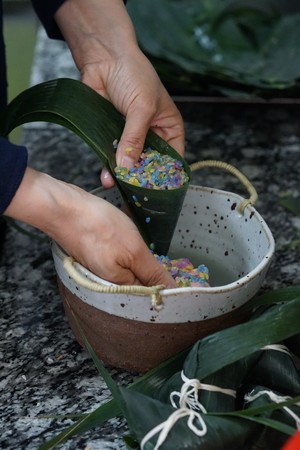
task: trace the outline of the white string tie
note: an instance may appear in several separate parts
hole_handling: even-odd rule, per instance
[[[249,403],[260,397],[262,395],[266,395],[275,403],[280,403],[288,400],[292,398],[289,396],[280,396],[271,391],[266,390],[262,390],[256,394],[252,395],[252,390],[249,394],[245,395],[245,402]],[[300,417],[295,414],[291,409],[286,406],[283,406],[283,408],[295,421],[297,430],[300,431]],[[300,406],[300,402],[296,403],[295,404],[295,405]]]
[[[182,370],[181,377],[183,381],[180,392],[176,391],[171,392],[170,397],[171,404],[176,410],[169,416],[167,420],[156,426],[145,435],[141,442],[141,450],[143,450],[144,446],[152,437],[158,433],[160,433],[155,446],[153,450],[158,450],[166,439],[169,433],[179,419],[188,416],[187,426],[196,435],[200,437],[205,435],[207,432],[207,426],[201,414],[206,414],[207,412],[204,406],[198,401],[198,391],[201,389],[214,392],[220,392],[231,396],[236,397],[236,390],[221,388],[217,386],[202,383],[197,379],[190,379],[186,377]],[[178,407],[173,397],[179,397]]]
[[[174,390],[170,395],[170,400],[173,407],[178,408],[174,400],[174,397],[179,397],[179,408],[189,407],[194,410],[201,410],[205,414],[207,412],[202,404],[198,400],[198,391],[202,389],[207,391],[224,393],[224,394],[236,397],[236,391],[229,389],[223,388],[216,386],[202,383],[197,379],[188,379],[181,371],[181,377],[184,383],[183,384],[180,392]]]
[[[189,415],[187,425],[196,435],[200,436],[204,436],[207,432],[207,428],[205,423],[200,413],[193,411],[188,408],[182,408],[175,411],[169,416],[167,420],[158,425],[148,432],[142,440],[141,443],[141,450],[143,450],[146,443],[156,434],[160,432],[155,446],[153,450],[158,450],[163,443],[166,439],[169,433],[179,419]],[[198,419],[201,428],[197,428],[193,423],[195,419]]]
[[[271,345],[267,345],[261,348],[261,350],[274,350],[282,352],[287,354],[290,355],[289,349],[285,346],[281,344],[269,344]]]

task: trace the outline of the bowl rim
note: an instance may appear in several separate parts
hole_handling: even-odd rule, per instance
[[[270,263],[275,251],[275,241],[271,231],[264,219],[257,210],[250,204],[246,206],[245,211],[254,212],[256,218],[259,222],[269,242],[269,247],[267,252],[262,259],[250,272],[238,279],[225,285],[209,287],[183,287],[163,289],[159,293],[165,298],[180,294],[192,292],[202,294],[218,294],[232,291],[240,288],[258,276]],[[108,281],[99,277],[83,266],[79,263],[75,262],[76,269],[83,275],[91,281],[107,286],[119,286],[116,284]],[[191,184],[188,189],[197,190],[213,193],[233,196],[241,201],[245,199],[239,195],[232,192],[210,187],[195,185]],[[60,259],[68,257],[67,253],[54,241],[52,241],[52,249]],[[116,188],[115,186],[109,189],[106,189],[101,186],[90,192],[95,195],[99,192],[108,191]]]

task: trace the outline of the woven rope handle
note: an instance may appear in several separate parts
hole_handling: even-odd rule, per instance
[[[63,260],[64,267],[69,276],[79,285],[94,292],[103,293],[120,294],[143,295],[151,297],[152,306],[157,310],[162,309],[162,300],[160,291],[167,287],[163,285],[152,286],[150,287],[134,285],[113,285],[109,286],[90,280],[78,271],[76,267],[76,262],[72,257],[66,256]],[[216,167],[227,171],[237,177],[248,191],[250,196],[249,199],[244,199],[239,206],[239,210],[242,214],[246,206],[249,204],[253,205],[257,199],[257,192],[246,176],[233,166],[225,162],[214,160],[204,160],[191,164],[190,167],[191,171],[195,171],[207,167]]]
[[[63,260],[63,264],[66,271],[71,278],[79,285],[85,288],[95,292],[101,293],[122,294],[141,295],[150,296],[151,298],[152,306],[157,310],[161,309],[162,305],[162,301],[160,291],[166,288],[166,286],[162,285],[153,286],[149,287],[136,285],[113,285],[109,286],[90,280],[78,271],[76,267],[76,262],[71,256],[66,256]]]
[[[192,172],[203,168],[212,167],[220,168],[227,171],[239,179],[242,184],[247,190],[249,194],[249,198],[242,200],[238,208],[239,212],[242,214],[248,204],[254,205],[258,197],[256,190],[246,176],[242,173],[235,167],[227,163],[222,161],[212,160],[204,160],[189,165]]]

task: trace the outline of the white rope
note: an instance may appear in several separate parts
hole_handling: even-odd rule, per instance
[[[285,346],[281,344],[270,344],[261,348],[261,350],[273,350],[285,353],[291,356],[291,355],[288,348]]]
[[[198,391],[202,389],[207,391],[224,393],[224,394],[236,397],[236,391],[229,389],[223,388],[216,386],[202,383],[197,379],[188,379],[181,371],[181,377],[184,383],[183,384],[180,392],[174,390],[170,395],[170,400],[173,407],[178,408],[173,398],[177,396],[179,399],[179,407],[183,408],[187,406],[193,409],[201,410],[204,414],[207,412],[203,406],[198,400]]]
[[[170,431],[178,420],[186,416],[189,416],[188,421],[188,427],[197,435],[201,437],[205,435],[207,431],[206,425],[200,413],[193,411],[188,408],[182,408],[177,410],[169,416],[167,420],[158,425],[148,432],[142,440],[141,443],[141,450],[143,450],[146,443],[155,435],[160,432],[155,446],[153,450],[158,450],[163,443],[166,439]],[[200,423],[201,428],[197,428],[193,423],[196,418]]]
[[[85,277],[82,273],[78,271],[77,267],[78,263],[70,256],[65,256],[63,260],[63,264],[65,269],[67,273],[76,283],[85,288],[92,291],[100,293],[120,294],[135,295],[150,295],[152,307],[158,311],[162,310],[163,304],[160,291],[166,288],[166,285],[149,286],[151,287],[136,285],[105,285],[91,280]]]
[[[280,396],[276,394],[273,391],[263,390],[256,394],[252,395],[253,390],[248,394],[246,394],[244,398],[245,402],[249,403],[260,397],[262,395],[267,395],[270,399],[272,401],[277,404],[288,400],[292,398],[289,396]],[[283,406],[283,409],[295,420],[296,424],[297,430],[300,431],[300,417],[295,414],[291,409],[286,406]],[[299,403],[295,403],[295,405],[300,406],[300,401]]]
[[[250,195],[249,199],[243,199],[240,204],[238,209],[242,215],[245,209],[248,204],[254,205],[258,197],[256,190],[246,176],[242,173],[235,167],[223,161],[211,160],[205,160],[199,161],[194,163],[189,166],[192,172],[202,168],[213,167],[219,168],[227,171],[238,178],[239,180],[248,191]]]
[[[187,426],[196,436],[204,436],[207,432],[207,426],[201,414],[206,414],[207,412],[204,406],[198,401],[198,391],[201,389],[214,392],[218,392],[235,397],[236,397],[236,391],[208,384],[202,383],[197,379],[190,379],[186,377],[182,370],[181,377],[183,381],[180,392],[176,391],[171,392],[170,397],[170,401],[172,405],[176,410],[169,416],[167,420],[156,426],[145,435],[141,442],[141,450],[143,450],[145,444],[154,436],[158,433],[160,433],[155,446],[153,450],[158,450],[166,439],[169,433],[179,419],[188,416]],[[179,397],[178,407],[173,397]],[[198,420],[198,426],[195,425],[196,420]]]

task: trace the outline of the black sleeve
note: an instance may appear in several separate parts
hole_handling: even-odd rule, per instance
[[[57,10],[62,4],[65,0],[31,0],[34,9],[45,29],[49,38],[58,39],[64,39],[54,19],[54,15]]]
[[[34,9],[45,29],[47,33],[48,37],[55,39],[64,39],[54,19],[54,15],[57,10],[62,4],[66,0],[31,0]],[[125,5],[127,0],[124,0]]]
[[[9,142],[7,139],[0,137],[0,215],[4,212],[10,203],[16,192],[23,178],[25,170],[27,166],[27,149],[23,146],[15,145]]]

